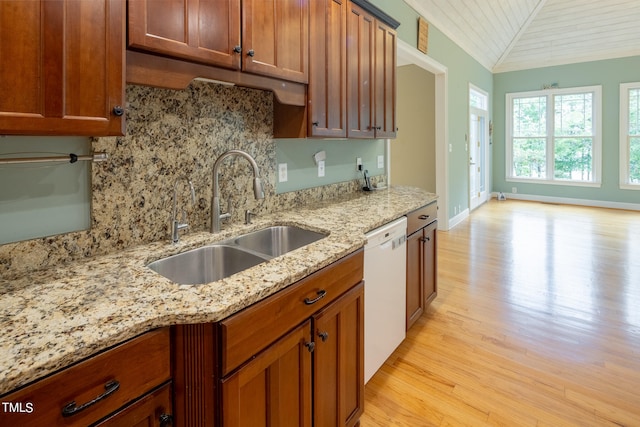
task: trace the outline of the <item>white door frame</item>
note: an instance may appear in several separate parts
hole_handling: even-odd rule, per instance
[[[435,75],[435,134],[436,156],[436,192],[439,197],[438,202],[438,230],[449,230],[449,219],[448,196],[449,190],[447,141],[448,137],[448,68],[426,55],[402,40],[398,39],[397,49],[397,66],[414,64],[430,72]],[[390,143],[387,139],[386,155],[387,161],[387,179],[390,184]]]
[[[469,190],[469,207],[471,211],[489,200],[490,195],[489,186],[490,182],[489,178],[490,170],[489,164],[490,154],[489,109],[490,102],[489,93],[469,82],[469,95],[472,90],[486,97],[487,104],[486,109],[479,108],[471,106],[470,99],[468,103],[469,112],[468,117],[469,134],[468,148],[469,162],[471,162],[471,156],[474,151],[472,146],[471,135],[470,121],[472,113],[478,117],[483,117],[485,122],[483,132],[484,154],[484,169],[480,178],[483,181],[485,190],[483,194],[478,195],[478,203],[474,206],[472,203],[472,197]],[[471,172],[469,172],[469,189],[471,186]],[[480,159],[476,159],[478,162]]]

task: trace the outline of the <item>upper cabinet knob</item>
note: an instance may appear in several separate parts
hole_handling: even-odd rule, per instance
[[[250,49],[247,53],[248,56],[253,57],[254,57],[255,53],[256,52],[252,49]]]
[[[233,50],[234,53],[241,53],[242,49],[241,46],[237,45],[239,46],[235,46]]]
[[[122,106],[118,105],[114,107],[112,111],[115,116],[122,116],[124,113],[124,109]]]

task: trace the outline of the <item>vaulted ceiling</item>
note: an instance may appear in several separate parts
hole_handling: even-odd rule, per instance
[[[484,66],[494,73],[597,60],[640,55],[640,0],[404,0],[410,6]]]

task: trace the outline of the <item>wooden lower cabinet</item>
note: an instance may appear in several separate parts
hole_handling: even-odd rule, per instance
[[[99,427],[129,427],[133,426],[158,427],[167,427],[172,426],[171,404],[172,396],[170,383],[167,384],[148,394],[143,398],[99,423],[94,426]]]
[[[0,426],[38,427],[43,426],[85,426],[89,425],[112,426],[144,425],[149,426],[168,426],[171,420],[170,343],[169,328],[161,328],[147,333],[96,355],[16,391],[0,397],[3,405],[0,415]],[[5,410],[4,402],[20,410]]]
[[[214,324],[180,325],[173,327],[173,348],[174,414],[175,426],[223,426],[227,427],[262,426],[328,426],[357,426],[364,407],[364,309],[363,250],[358,251],[314,273],[273,295]]]
[[[352,426],[357,425],[364,409],[364,283],[361,282],[321,312],[314,316],[315,351],[314,349],[314,427]]]
[[[406,314],[407,318],[406,323],[407,331],[423,313],[425,308],[424,287],[422,281],[422,261],[423,241],[422,230],[412,233],[407,238],[407,261]]]
[[[407,330],[414,324],[437,295],[437,206],[434,202],[407,215],[408,219],[406,295],[406,326]]]
[[[311,322],[307,321],[277,341],[241,368],[222,381],[222,425],[228,427],[250,426],[255,427],[266,426],[299,427],[311,426],[311,373],[313,344],[311,338]]]

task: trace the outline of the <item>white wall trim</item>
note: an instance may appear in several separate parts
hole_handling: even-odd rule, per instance
[[[448,231],[450,226],[448,203],[449,184],[448,179],[448,152],[447,148],[448,132],[448,68],[426,55],[402,40],[398,39],[397,66],[413,64],[435,74],[435,104],[436,173],[436,192],[439,196],[438,207],[438,229]]]
[[[450,220],[449,223],[450,229],[454,228],[456,226],[462,222],[469,217],[470,213],[469,209],[465,209],[465,210],[461,212]]]
[[[640,204],[634,203],[617,202],[586,199],[580,199],[561,197],[550,196],[532,195],[517,193],[504,193],[508,201],[509,199],[531,201],[550,203],[573,205],[592,207],[596,207],[627,210],[640,211]],[[493,192],[491,197],[497,197],[498,192]]]

